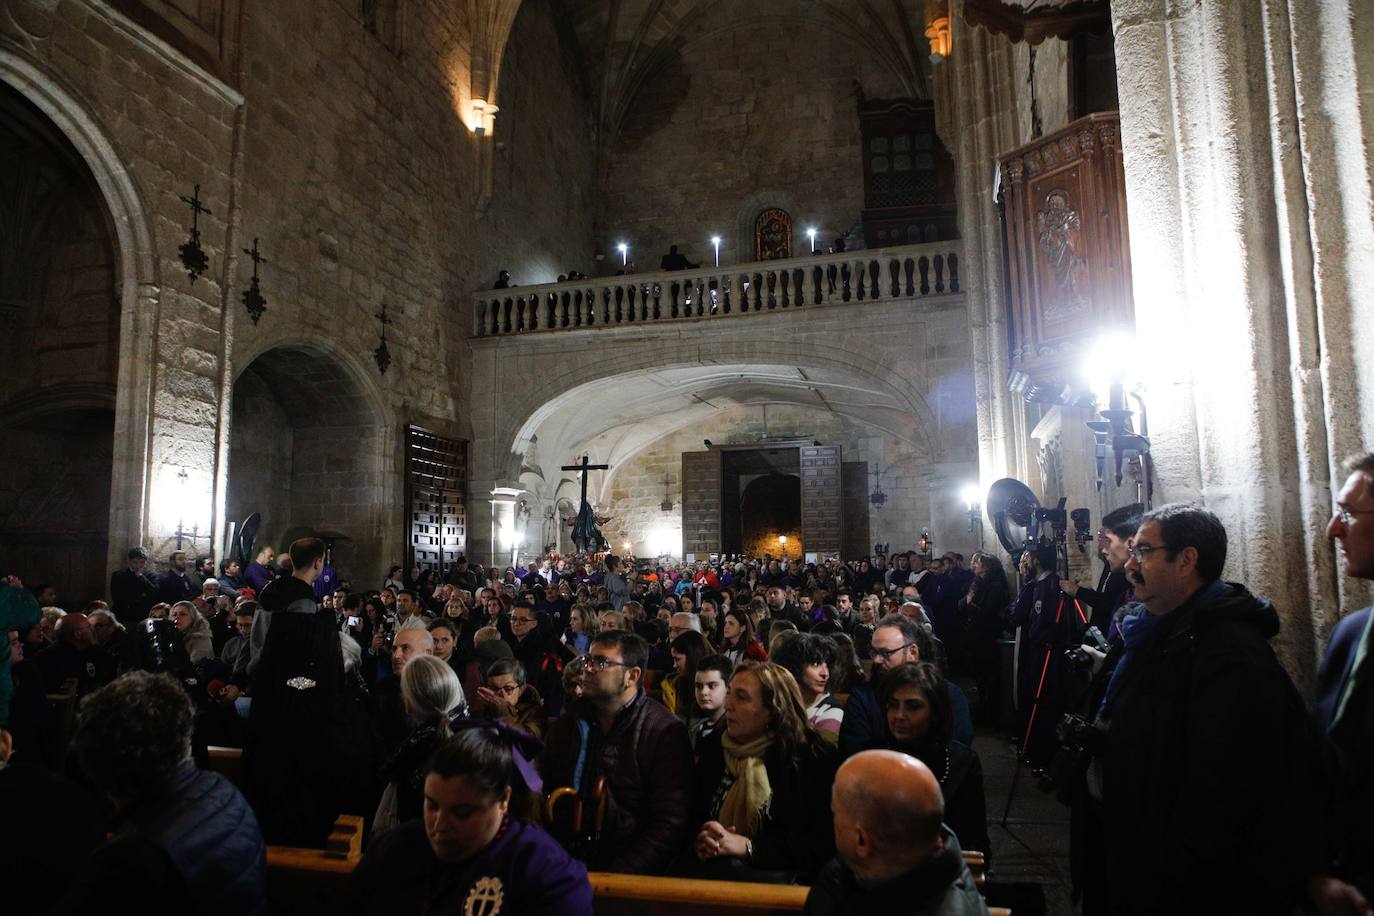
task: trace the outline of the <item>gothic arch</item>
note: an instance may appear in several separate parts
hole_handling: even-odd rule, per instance
[[[148,526],[149,510],[152,394],[156,379],[154,356],[160,304],[160,285],[149,218],[136,182],[102,128],[63,80],[13,48],[0,46],[0,79],[39,110],[68,141],[89,170],[98,186],[116,243],[115,284],[120,306],[118,360],[107,568],[120,567],[127,545],[141,543]]]

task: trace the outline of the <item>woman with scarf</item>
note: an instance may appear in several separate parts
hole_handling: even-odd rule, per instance
[[[777,883],[804,883],[835,854],[832,815],[827,801],[839,761],[838,752],[807,722],[800,690],[789,672],[774,663],[745,661],[733,672],[725,701],[725,728],[699,742],[696,793],[700,826],[694,845],[698,877]]]
[[[421,815],[424,803],[424,782],[426,761],[439,745],[451,735],[450,724],[452,719],[466,716],[468,711],[461,683],[452,668],[444,660],[432,655],[417,655],[407,662],[400,679],[400,689],[406,715],[411,727],[410,732],[382,767],[382,779],[386,786],[373,823],[373,836]]]
[[[585,868],[529,817],[543,787],[531,760],[543,746],[539,741],[503,723],[465,719],[453,724],[455,736],[443,742],[429,759],[422,772],[423,816],[403,824],[375,841],[353,873],[349,899],[354,916],[459,913],[523,914],[527,916],[592,916],[592,893]]]

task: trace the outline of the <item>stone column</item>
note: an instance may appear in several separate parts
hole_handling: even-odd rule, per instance
[[[516,506],[523,491],[517,488],[504,486],[492,489],[489,502],[491,513],[489,559],[492,566],[504,567],[512,564],[513,552],[519,549],[523,533],[517,530],[516,513]]]
[[[1223,519],[1232,540],[1226,574],[1273,600],[1285,624],[1278,641],[1286,663],[1301,683],[1310,680],[1320,642],[1341,603],[1331,549],[1322,531],[1329,516],[1332,469],[1343,453],[1370,446],[1374,406],[1355,396],[1374,381],[1374,330],[1370,326],[1373,259],[1368,146],[1370,114],[1361,108],[1359,89],[1374,61],[1368,9],[1361,2],[1250,0],[1235,3],[1173,4],[1163,0],[1120,0],[1113,5],[1140,358],[1149,387],[1150,422],[1159,477],[1157,502],[1199,498]],[[1347,590],[1345,610],[1364,601]]]

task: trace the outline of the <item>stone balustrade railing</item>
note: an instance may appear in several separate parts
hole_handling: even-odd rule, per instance
[[[475,295],[474,335],[487,337],[725,317],[772,310],[921,298],[959,293],[960,242],[954,241],[829,254],[718,267],[606,277],[479,292]]]

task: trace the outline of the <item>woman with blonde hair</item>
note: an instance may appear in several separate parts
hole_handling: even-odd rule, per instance
[[[564,635],[563,642],[578,655],[584,655],[600,628],[598,617],[593,607],[585,603],[577,603],[572,605],[569,616],[569,630]]]
[[[406,663],[400,678],[400,690],[404,708],[411,727],[410,732],[382,767],[382,777],[386,786],[373,823],[373,836],[422,814],[424,769],[429,757],[439,745],[451,736],[450,720],[467,716],[468,709],[463,689],[457,675],[447,663],[433,655],[417,655]]]
[[[179,601],[171,607],[169,617],[174,625],[190,659],[193,664],[214,656],[212,635],[209,622],[191,601]]]
[[[779,883],[804,882],[835,854],[831,806],[816,801],[828,798],[839,761],[838,752],[808,723],[800,689],[788,670],[769,662],[745,661],[734,670],[725,699],[725,728],[699,741],[696,792],[699,829],[694,848],[704,877]]]

